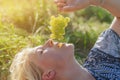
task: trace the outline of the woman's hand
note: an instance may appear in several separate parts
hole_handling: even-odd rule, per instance
[[[70,12],[85,8],[89,6],[90,5],[100,6],[100,7],[104,8],[110,12],[112,14],[117,17],[120,17],[120,0],[54,0],[59,10],[63,12]]]
[[[85,8],[86,7],[90,5],[89,2],[89,0],[54,0],[59,10],[63,12],[70,12],[74,11]]]

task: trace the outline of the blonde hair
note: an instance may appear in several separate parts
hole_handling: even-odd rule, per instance
[[[10,73],[11,80],[41,80],[41,72],[40,68],[33,63],[31,59],[30,61],[30,55],[35,53],[35,51],[31,48],[27,48],[23,50],[17,54],[16,54],[15,58],[14,58],[10,68],[10,71],[11,75]]]

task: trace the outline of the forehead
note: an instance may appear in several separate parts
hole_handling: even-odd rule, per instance
[[[42,48],[43,48],[43,45],[39,45],[41,46],[37,46],[33,49]]]
[[[41,45],[33,48],[35,52],[36,53],[38,49],[43,49],[43,46]]]
[[[36,52],[37,48],[37,47],[34,48],[30,50],[32,51],[28,52],[29,54],[28,55],[29,57],[29,61],[35,63],[37,60],[38,62],[38,56]]]

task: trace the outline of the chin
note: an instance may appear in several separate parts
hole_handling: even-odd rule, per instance
[[[74,45],[72,44],[66,44],[67,47],[70,47],[74,48]]]
[[[66,44],[66,47],[70,50],[74,52],[74,45],[72,44]]]

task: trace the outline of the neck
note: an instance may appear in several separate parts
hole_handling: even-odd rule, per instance
[[[110,27],[120,36],[120,19],[114,18],[114,19]]]
[[[58,80],[95,80],[91,74],[84,68],[76,61],[75,62],[69,65],[70,66],[66,68],[68,69],[66,69],[61,72],[63,77],[60,79]]]

